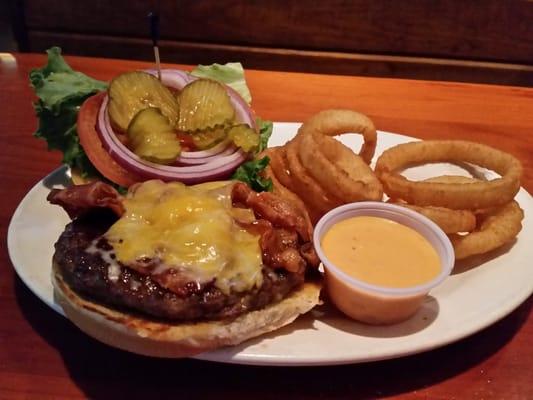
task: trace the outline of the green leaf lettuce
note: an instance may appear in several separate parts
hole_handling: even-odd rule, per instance
[[[266,156],[260,159],[257,159],[246,162],[239,167],[232,176],[232,179],[238,180],[244,182],[257,192],[268,191],[272,191],[273,187],[272,180],[263,178],[260,174],[270,162],[270,158]]]
[[[75,71],[66,63],[61,55],[61,48],[53,47],[47,50],[48,62],[44,67],[31,70],[30,75],[30,82],[38,99],[33,105],[39,121],[39,126],[34,135],[47,141],[49,150],[60,150],[63,154],[63,162],[73,168],[77,169],[83,177],[99,175],[96,169],[92,166],[80,144],[76,129],[77,114],[82,103],[90,96],[100,91],[106,90],[107,84],[89,77],[83,73]]]
[[[258,149],[258,153],[262,151],[268,147],[268,141],[273,131],[273,125],[272,121],[264,120],[263,121],[260,117],[256,118],[256,123],[259,129],[260,141]]]

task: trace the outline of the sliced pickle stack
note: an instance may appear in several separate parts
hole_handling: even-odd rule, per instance
[[[177,124],[177,129],[184,132],[191,133],[197,131],[210,130],[216,127],[230,125],[233,121],[235,117],[235,112],[225,88],[219,83],[215,81],[206,79],[197,79],[185,87],[180,93],[178,97],[179,109],[179,116]]]
[[[121,74],[112,81],[109,87],[109,97],[108,112],[113,125],[127,134],[129,148],[140,157],[149,161],[161,164],[172,164],[180,156],[181,148],[177,131],[190,135],[197,150],[206,150],[225,140],[231,141],[246,152],[257,150],[259,143],[259,134],[246,124],[235,124],[235,111],[225,87],[216,81],[207,79],[198,79],[190,83],[176,96],[154,76],[145,72],[137,71]]]
[[[113,124],[120,129],[125,132],[134,116],[140,111],[149,107],[154,107],[160,109],[162,114],[166,117],[173,127],[178,119],[178,104],[176,99],[172,92],[166,87],[154,76],[145,72],[136,71],[122,74],[111,81],[108,94],[110,99],[108,107],[109,116]]]
[[[142,110],[135,115],[128,127],[127,133],[131,150],[140,157],[149,161],[160,164],[170,164],[174,162],[181,152],[181,146],[173,127],[168,120],[158,108],[149,107]]]

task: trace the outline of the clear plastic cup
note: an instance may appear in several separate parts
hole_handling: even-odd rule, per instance
[[[322,262],[325,272],[326,288],[332,302],[344,313],[355,320],[372,324],[390,324],[400,322],[410,317],[416,312],[431,289],[443,282],[450,274],[454,265],[454,252],[451,243],[445,233],[432,221],[420,214],[404,207],[388,203],[378,202],[358,202],[341,206],[330,211],[321,218],[314,230],[314,244],[318,255]],[[329,261],[321,247],[322,237],[333,225],[342,220],[358,216],[370,216],[388,219],[409,227],[421,234],[435,249],[440,259],[441,265],[441,272],[433,279],[420,285],[404,288],[394,288],[377,286],[352,277]]]

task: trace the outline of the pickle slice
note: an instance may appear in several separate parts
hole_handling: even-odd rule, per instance
[[[235,116],[235,112],[225,88],[219,83],[215,81],[206,79],[198,79],[185,86],[178,96],[179,110],[179,116],[177,124],[178,131],[191,132],[212,129],[218,126],[223,126],[232,122]]]
[[[259,145],[260,138],[258,133],[253,129],[246,124],[240,124],[231,127],[228,131],[228,138],[233,141],[236,146],[242,148],[245,152],[249,152],[257,149]]]
[[[202,150],[210,148],[219,143],[227,137],[227,128],[223,127],[215,127],[214,129],[206,130],[192,133],[191,136],[196,148]]]
[[[172,126],[169,121],[158,108],[149,107],[142,110],[137,113],[132,120],[128,128],[127,133],[131,150],[140,157],[149,161],[160,164],[170,164],[174,162],[181,152],[180,142]]]
[[[178,105],[176,99],[170,90],[166,87],[154,76],[145,72],[139,71],[123,73],[115,78],[111,81],[109,88],[109,97],[110,99],[108,107],[109,116],[113,124],[124,132],[126,131],[132,119],[139,111],[149,107],[154,107],[159,108],[164,116],[168,118],[173,127],[178,119]]]

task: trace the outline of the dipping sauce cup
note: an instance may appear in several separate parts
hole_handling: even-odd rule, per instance
[[[454,253],[453,248],[447,236],[437,225],[427,218],[416,212],[394,204],[379,202],[359,202],[341,206],[332,210],[323,216],[315,227],[313,240],[317,253],[323,264],[325,273],[326,288],[330,299],[344,314],[356,320],[371,324],[390,324],[400,322],[409,318],[416,312],[431,289],[443,282],[450,274],[454,265]],[[379,217],[380,218],[396,222],[418,232],[433,248],[437,254],[440,261],[440,271],[428,281],[407,287],[396,287],[382,286],[366,282],[351,275],[331,262],[325,253],[323,247],[323,237],[336,223],[355,217]],[[384,236],[382,246],[386,253],[388,239]]]

